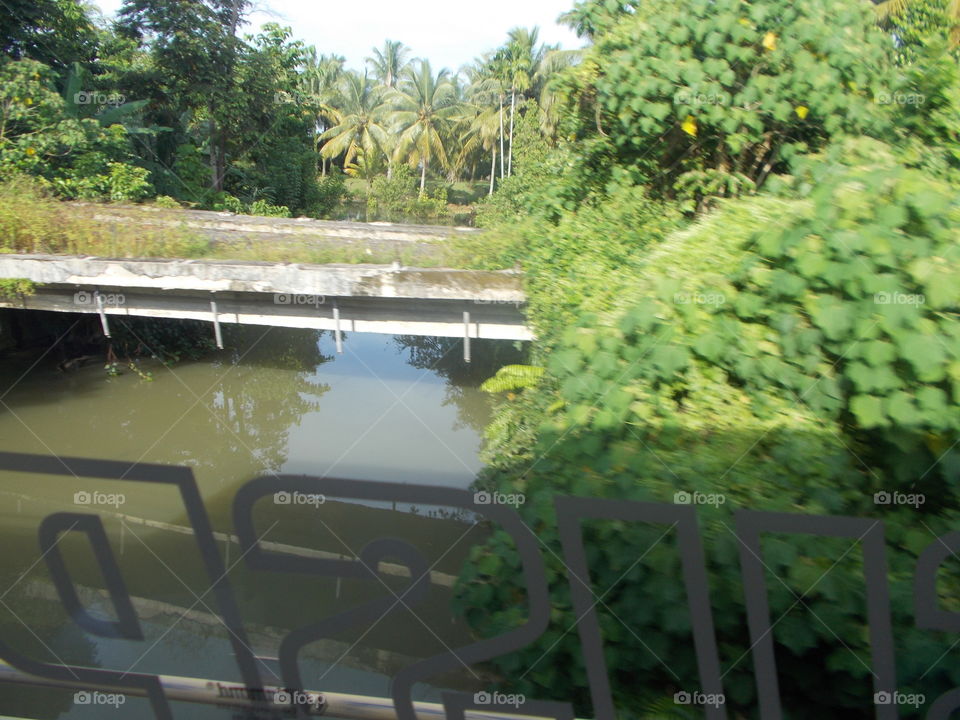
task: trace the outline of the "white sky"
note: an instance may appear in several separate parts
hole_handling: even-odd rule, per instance
[[[400,40],[412,49],[412,56],[428,58],[437,70],[443,66],[455,71],[485,51],[495,48],[505,40],[507,31],[516,26],[539,26],[541,42],[562,44],[564,48],[575,48],[583,45],[571,30],[556,23],[556,18],[574,5],[574,0],[412,0],[354,0],[350,2],[326,2],[322,0],[256,0],[257,11],[250,15],[251,25],[244,29],[244,33],[253,32],[266,22],[276,22],[293,27],[294,37],[316,46],[320,53],[345,55],[348,67],[360,69],[374,46],[380,47],[385,39]],[[122,0],[92,0],[105,14],[111,15],[120,7]]]

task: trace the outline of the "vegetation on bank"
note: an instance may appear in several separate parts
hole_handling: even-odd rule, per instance
[[[292,30],[270,22],[258,34],[240,34],[253,5],[246,0],[124,0],[115,20],[108,21],[75,0],[44,0],[24,19],[15,14],[0,32],[0,181],[22,174],[33,176],[62,198],[90,200],[135,201],[157,198],[163,203],[262,215],[471,224],[476,202],[513,174],[514,128],[523,117],[535,117],[545,137],[557,139],[551,79],[576,56],[539,42],[537,29],[514,28],[503,44],[462,69],[434,68],[400,42],[388,41],[369,58],[364,73],[346,68],[344,57],[325,55],[293,38]]]
[[[675,502],[678,492],[725,500],[696,508],[705,547],[727,709],[735,717],[755,717],[756,694],[733,513],[738,509],[876,518],[884,523],[900,690],[925,694],[926,706],[899,708],[902,717],[921,716],[938,696],[960,684],[960,668],[946,632],[916,627],[912,596],[918,555],[960,522],[960,144],[960,75],[949,37],[955,22],[938,2],[915,2],[878,32],[872,7],[842,0],[626,4],[585,1],[574,11],[592,41],[583,62],[563,77],[569,100],[560,131],[576,140],[554,149],[535,139],[517,156],[514,179],[496,194],[484,222],[498,229],[504,262],[519,262],[526,271],[531,321],[537,332],[531,366],[502,373],[487,388],[505,392],[488,431],[483,489],[526,495],[517,510],[543,546],[552,600],[551,627],[529,647],[494,661],[511,692],[574,702],[578,717],[593,714],[553,506],[556,495]],[[874,716],[863,560],[856,542],[814,536],[768,535],[763,544],[782,703],[789,717],[866,718]],[[586,520],[582,525],[614,699],[623,717],[680,717],[672,694],[700,688],[675,535],[666,527]],[[514,542],[501,530],[475,552],[460,578],[458,606],[482,637],[502,634],[526,620],[525,592]],[[938,591],[943,610],[960,612],[958,578],[940,573]],[[919,505],[877,503],[883,493],[925,498]]]

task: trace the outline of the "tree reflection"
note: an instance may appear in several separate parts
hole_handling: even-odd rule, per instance
[[[471,339],[471,363],[464,362],[463,353],[463,340],[455,338],[399,335],[394,338],[400,354],[408,353],[407,361],[412,367],[432,370],[447,380],[444,405],[456,404],[457,410],[457,428],[469,428],[482,435],[489,420],[490,404],[473,392],[483,381],[492,376],[504,365],[524,363],[527,355],[526,350],[517,343],[500,340]]]
[[[111,319],[112,338],[98,337],[99,346],[89,346],[87,317],[74,326],[62,352],[68,358],[79,352],[95,356],[82,370],[58,373],[49,396],[40,393],[24,400],[39,403],[59,400],[64,392],[77,401],[62,408],[64,422],[77,428],[57,446],[60,453],[192,466],[199,474],[231,484],[253,472],[278,471],[286,461],[288,435],[305,414],[315,410],[329,386],[315,379],[317,367],[333,358],[322,354],[318,343],[322,333],[314,330],[223,324],[224,351],[213,348],[211,323],[176,320],[120,317]],[[115,375],[109,371],[111,357],[117,359]],[[103,393],[103,383],[111,385],[109,392]]]
[[[320,397],[330,389],[329,385],[315,380],[317,366],[333,359],[322,354],[319,347],[320,331],[270,327],[231,325],[223,327],[224,351],[215,353],[206,362],[211,363],[210,383],[179,394],[188,405],[196,403],[198,407],[191,412],[190,424],[203,426],[187,445],[180,445],[179,450],[187,450],[194,466],[217,472],[236,463],[236,457],[252,456],[261,471],[278,471],[287,460],[287,442],[290,429],[299,424],[303,415],[317,409]],[[197,412],[202,406],[207,412]]]

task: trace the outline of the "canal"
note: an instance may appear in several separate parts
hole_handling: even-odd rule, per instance
[[[184,466],[194,473],[263,683],[282,685],[278,658],[280,641],[290,631],[403,591],[409,582],[399,565],[381,566],[381,579],[314,577],[251,568],[240,551],[231,514],[235,491],[254,477],[293,474],[468,488],[481,468],[482,432],[490,414],[490,399],[477,386],[499,367],[522,357],[511,342],[473,342],[473,363],[465,364],[460,340],[351,334],[345,338],[343,355],[336,353],[331,335],[316,331],[234,326],[227,328],[226,349],[166,366],[141,348],[135,370],[120,356],[112,375],[95,351],[80,362],[48,348],[8,349],[0,359],[0,450]],[[3,553],[0,557],[0,631],[8,644],[37,660],[130,672],[176,675],[242,682],[228,630],[220,619],[181,498],[174,488],[120,480],[20,474],[0,471],[0,512]],[[355,558],[371,540],[394,536],[416,547],[433,567],[429,595],[415,607],[401,603],[375,623],[348,623],[303,649],[299,659],[305,688],[389,697],[389,677],[414,662],[470,643],[470,632],[450,611],[453,578],[485,531],[468,513],[346,497],[261,498],[253,508],[254,527],[263,547],[308,557]],[[101,638],[79,627],[62,608],[38,540],[38,526],[51,512],[95,512],[101,519],[140,624],[143,639]],[[148,701],[128,696],[121,708],[78,703],[72,691],[0,684],[0,705],[9,716],[36,718],[152,717]],[[56,545],[91,616],[113,620],[114,611],[89,542],[81,532],[69,532]],[[440,701],[439,688],[474,691],[490,682],[477,668],[451,667],[449,673],[415,689],[414,700]],[[175,718],[231,718],[236,712],[211,706],[173,704]]]

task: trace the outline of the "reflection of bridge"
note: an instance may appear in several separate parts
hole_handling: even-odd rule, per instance
[[[9,255],[0,255],[0,278],[24,278],[40,285],[33,294],[17,298],[0,298],[0,307],[67,312],[99,313],[108,331],[110,315],[208,320],[218,328],[221,322],[321,329],[342,332],[366,332],[431,336],[521,340],[532,339],[521,308],[525,301],[520,274],[514,271],[483,271],[405,268],[395,265],[305,265],[284,263],[168,259],[136,260],[49,255]]]

